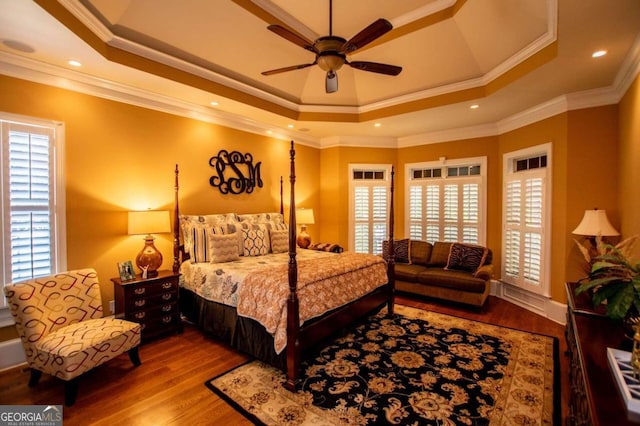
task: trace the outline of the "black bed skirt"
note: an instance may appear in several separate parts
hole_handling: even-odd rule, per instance
[[[286,349],[279,354],[275,353],[273,336],[267,332],[261,324],[254,320],[237,315],[236,308],[216,302],[209,301],[186,289],[180,287],[180,307],[183,315],[207,334],[236,349],[286,372],[287,368]],[[385,285],[371,292],[368,296],[377,295],[375,301],[366,305],[367,308],[354,310],[359,312],[355,321],[352,317],[347,321],[337,321],[344,330],[355,323],[365,321],[368,316],[374,314],[387,305],[387,295],[389,291],[389,286]],[[312,326],[316,322],[330,316],[332,311],[309,322],[305,327]],[[338,328],[334,328],[333,336],[339,334]],[[349,304],[345,306],[346,310],[350,310]],[[317,342],[316,345],[320,345],[324,342]],[[310,346],[306,351],[313,350]]]
[[[267,332],[262,325],[251,319],[238,316],[235,308],[219,303],[206,300],[186,289],[180,287],[180,306],[182,314],[190,321],[194,323],[207,334],[234,348],[280,369],[286,372],[286,349],[279,354],[275,353],[273,337]]]

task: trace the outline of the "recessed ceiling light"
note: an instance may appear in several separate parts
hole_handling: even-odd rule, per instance
[[[209,103],[211,104],[209,105],[213,106],[217,106],[220,104],[216,101],[213,101]]]
[[[479,107],[479,105],[478,104],[474,104],[470,106],[470,109],[478,109]]]
[[[592,53],[592,58],[598,58],[606,55],[607,53],[607,51],[605,50],[599,50]]]
[[[294,127],[294,125],[293,124],[289,124],[287,127],[290,129],[293,129]]]
[[[83,65],[78,61],[76,60],[70,60],[69,59],[68,64],[75,67],[79,67]]]
[[[266,133],[270,135],[274,133],[273,132],[272,130],[267,130]]]
[[[376,123],[375,122],[374,127],[381,127],[381,123]]]

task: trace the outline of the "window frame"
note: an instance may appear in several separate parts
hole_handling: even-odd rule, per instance
[[[65,124],[61,122],[8,113],[0,112],[0,194],[2,201],[0,205],[0,225],[3,231],[3,237],[0,241],[0,246],[2,253],[0,263],[0,273],[4,283],[12,283],[9,247],[8,241],[10,232],[7,228],[11,225],[6,222],[9,206],[9,195],[5,190],[5,182],[8,176],[5,170],[8,165],[8,160],[5,154],[5,145],[8,141],[8,134],[12,127],[41,128],[47,128],[52,133],[50,167],[50,177],[52,184],[50,195],[53,199],[51,221],[51,245],[53,251],[51,261],[51,273],[56,273],[67,269],[66,205],[66,199],[64,165],[64,150]],[[13,324],[5,297],[1,297],[0,306],[0,327]]]
[[[411,186],[417,186],[414,182],[412,170],[417,169],[442,169],[442,173],[439,177],[435,177],[422,180],[420,186],[426,186],[428,182],[437,182],[440,192],[442,193],[447,182],[457,182],[463,185],[470,182],[474,183],[478,182],[480,186],[478,197],[478,245],[486,245],[487,225],[487,156],[480,157],[471,157],[455,159],[447,159],[443,157],[435,161],[431,161],[405,164],[405,214],[404,223],[405,235],[411,237]],[[480,174],[476,175],[456,176],[448,176],[447,169],[477,165],[480,164]],[[442,227],[444,223],[444,218],[440,218],[440,235],[444,235],[444,231]],[[459,190],[458,196],[459,200],[462,193]],[[458,228],[460,228],[460,221],[458,221]],[[463,236],[459,232],[458,236]]]
[[[500,280],[506,283],[541,296],[550,297],[551,293],[551,284],[550,280],[551,268],[552,206],[553,195],[552,174],[553,161],[552,154],[552,142],[509,152],[503,154],[502,212],[502,246]],[[523,246],[519,251],[520,272],[518,277],[506,274],[507,262],[507,237],[508,225],[507,220],[508,198],[509,194],[507,188],[510,182],[521,180],[525,183],[527,177],[533,178],[538,177],[542,178],[544,194],[542,195],[543,203],[541,211],[543,216],[540,234],[542,238],[541,247],[541,256],[539,280],[537,285],[523,276]],[[516,160],[546,155],[546,166],[537,168],[518,171],[514,171]],[[521,176],[516,178],[509,179],[510,176]],[[526,229],[525,225],[521,223],[521,228]],[[521,239],[523,242],[525,236],[521,235]]]
[[[391,178],[392,164],[359,164],[351,163],[348,165],[349,189],[349,204],[348,208],[349,213],[348,232],[348,247],[349,251],[355,251],[356,246],[355,241],[355,187],[367,187],[380,186],[379,183],[383,182],[386,189],[385,226],[387,226],[387,234],[384,239],[388,238],[389,228],[388,230],[390,201],[391,193]],[[385,175],[384,180],[371,179],[373,180],[355,180],[353,177],[355,170],[376,171],[384,171]],[[370,247],[374,252],[374,242],[372,242]],[[374,222],[370,219],[369,223],[371,227]],[[367,184],[362,184],[362,182],[367,182]]]

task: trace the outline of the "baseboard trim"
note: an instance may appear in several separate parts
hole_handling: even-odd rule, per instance
[[[491,289],[490,294],[515,304],[537,314],[547,318],[562,325],[566,325],[566,315],[567,305],[555,301],[547,297],[536,294],[500,281],[491,281]]]
[[[0,342],[0,371],[2,371],[13,368],[26,363],[26,359],[20,339],[16,338],[8,341]]]

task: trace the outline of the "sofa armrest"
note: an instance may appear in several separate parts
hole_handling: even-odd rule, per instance
[[[474,277],[479,278],[485,280],[489,280],[492,278],[493,274],[493,267],[492,263],[487,265],[483,265],[482,267],[478,268],[474,274]]]

